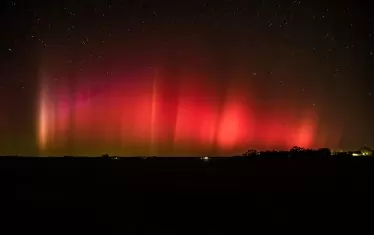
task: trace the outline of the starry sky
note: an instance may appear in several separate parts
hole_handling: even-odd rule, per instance
[[[374,32],[372,10],[368,1],[353,0],[335,1],[270,0],[242,1],[159,1],[155,2],[129,1],[85,1],[81,0],[51,1],[7,1],[1,1],[0,13],[2,38],[0,48],[0,154],[43,155],[92,155],[106,153],[121,155],[172,155],[227,154],[240,153],[250,148],[263,149],[287,149],[295,145],[313,148],[354,149],[364,146],[374,147],[373,102]]]

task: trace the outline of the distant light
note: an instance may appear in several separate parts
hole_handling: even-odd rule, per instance
[[[362,154],[364,156],[370,156],[373,154],[371,152],[367,151],[363,151]]]
[[[202,160],[207,161],[209,160],[209,157],[206,156],[202,158]]]
[[[352,153],[352,156],[361,156],[361,154],[357,153]]]

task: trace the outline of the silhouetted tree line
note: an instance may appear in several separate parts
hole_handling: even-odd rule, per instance
[[[259,152],[253,149],[248,150],[247,152],[242,155],[245,156],[250,156],[273,157],[278,156],[276,157],[281,157],[285,156],[290,157],[327,157],[331,156],[348,157],[358,157],[362,156],[365,157],[369,156],[373,156],[373,152],[372,148],[364,147],[356,151],[342,152],[336,152],[333,154],[329,148],[312,149],[308,149],[297,146],[293,146],[289,151],[275,151],[277,150]]]
[[[258,151],[254,149],[250,149],[241,156],[248,157],[289,157],[287,158],[296,157],[328,157],[333,155],[336,156],[355,156],[354,153],[358,154],[360,156],[372,156],[372,150],[367,147],[361,148],[360,150],[352,152],[341,152],[332,154],[331,150],[328,148],[310,149],[304,148],[297,146],[293,146],[290,150],[286,151],[280,151],[276,150],[268,151]],[[101,156],[103,158],[113,158],[117,159],[117,157],[111,156],[107,153],[106,153]]]
[[[259,152],[253,149],[248,150],[247,152],[242,155],[245,156],[260,156],[275,155],[275,154],[280,156],[285,155],[289,156],[287,157],[300,156],[331,156],[331,152],[330,149],[326,148],[314,149],[306,149],[298,146],[294,146],[288,151],[279,151],[275,150],[273,151],[269,151]]]

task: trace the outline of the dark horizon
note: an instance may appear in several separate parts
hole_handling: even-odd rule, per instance
[[[361,148],[353,150],[335,150],[327,148],[311,149],[306,149],[296,146],[295,146],[288,150],[273,149],[263,150],[249,149],[245,152],[232,155],[206,155],[202,154],[198,155],[113,155],[108,153],[85,155],[34,155],[36,156],[27,155],[21,156],[23,155],[11,154],[1,156],[3,157],[32,158],[73,158],[78,159],[85,158],[90,159],[105,158],[120,159],[124,158],[143,159],[152,159],[156,158],[163,159],[177,158],[192,159],[199,159],[207,161],[211,159],[227,158],[248,157],[260,156],[266,158],[270,156],[284,157],[288,157],[292,156],[296,157],[311,156],[319,156],[328,157],[332,156],[337,157],[344,157],[348,156],[359,157],[371,157],[373,153],[373,149],[367,146],[364,146]]]

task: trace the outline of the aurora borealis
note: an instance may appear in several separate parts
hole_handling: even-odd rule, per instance
[[[248,149],[288,149],[296,145],[309,148],[323,147],[349,149],[374,144],[373,128],[369,127],[373,116],[371,108],[373,103],[371,73],[372,53],[371,29],[366,23],[371,19],[368,14],[362,14],[363,6],[349,1],[338,6],[328,3],[321,4],[298,1],[224,1],[220,3],[149,4],[143,3],[126,4],[115,1],[96,3],[72,1],[55,5],[9,1],[3,29],[9,32],[2,44],[0,95],[0,109],[4,111],[0,117],[0,141],[4,154],[47,155],[99,155],[105,153],[124,156],[147,155],[187,156],[240,154]],[[8,25],[19,23],[15,30]]]
[[[318,116],[308,110],[287,110],[281,107],[277,113],[270,109],[256,107],[247,90],[240,87],[237,82],[225,89],[223,97],[219,96],[213,82],[208,82],[205,76],[187,72],[179,77],[172,87],[168,86],[168,81],[151,69],[148,74],[116,75],[94,93],[95,87],[87,82],[77,86],[76,91],[68,93],[64,86],[42,81],[40,91],[38,125],[38,145],[41,150],[55,149],[66,149],[69,137],[73,143],[86,143],[90,148],[82,151],[89,151],[93,146],[97,146],[99,150],[113,149],[112,144],[123,151],[133,145],[134,150],[126,150],[133,154],[173,154],[210,153],[214,151],[223,152],[236,150],[240,152],[250,145],[262,148],[291,148],[294,144],[306,147],[312,147],[313,140],[318,122]],[[135,76],[137,82],[133,84],[126,82],[126,76]],[[288,136],[281,133],[293,133]],[[168,149],[162,149],[165,144]],[[135,150],[137,145],[141,150]],[[112,154],[119,154],[114,150]]]

